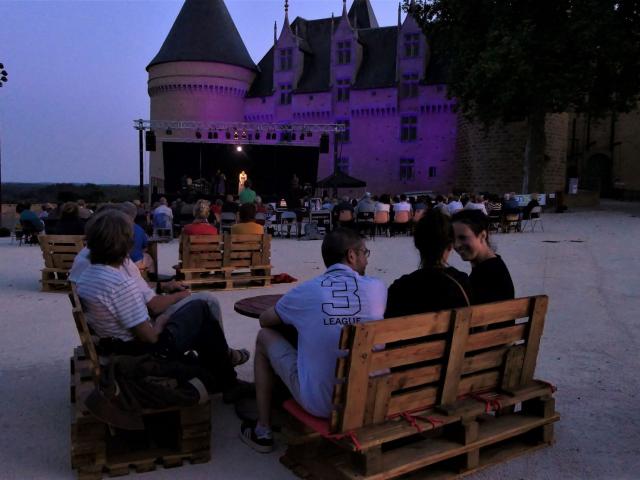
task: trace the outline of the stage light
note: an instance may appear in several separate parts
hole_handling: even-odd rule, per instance
[[[256,140],[260,140],[260,133],[261,132],[257,131],[255,133],[255,138]]]
[[[213,137],[213,134],[210,130],[208,133],[208,138],[210,141]]]
[[[246,130],[243,129],[242,133],[241,135],[243,139],[246,139],[247,138],[247,134]]]
[[[239,139],[239,135],[237,130],[235,130],[234,133],[233,138],[234,136],[234,140],[238,140]]]
[[[214,139],[218,139],[218,133],[217,131],[213,133],[213,137]]]
[[[241,146],[237,146],[236,148],[237,152],[241,152],[243,151],[243,147]]]
[[[303,131],[300,136],[300,140],[303,141],[305,140],[305,134]]]
[[[231,137],[231,135],[229,131],[226,131],[226,139],[230,139]]]
[[[172,135],[172,131],[171,128],[167,128],[166,131],[166,135]]]
[[[197,139],[201,139],[202,135],[200,131],[196,131],[195,135]]]

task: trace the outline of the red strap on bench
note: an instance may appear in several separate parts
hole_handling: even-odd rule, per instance
[[[557,391],[557,387],[554,385],[550,383],[543,380],[536,380],[536,381],[545,385],[549,387],[552,393],[554,393]]]
[[[480,394],[469,394],[470,398],[472,398],[477,401],[485,403],[485,413],[489,413],[492,411],[497,411],[501,409],[501,403],[499,399],[499,394],[495,394],[489,398],[484,397]]]
[[[349,431],[343,434],[336,434],[327,436],[324,438],[330,439],[341,440],[345,438],[348,438],[353,444],[356,449],[356,450],[360,451],[361,449],[361,445],[359,442],[357,437],[353,431]]]
[[[417,433],[422,433],[423,429],[415,420],[419,420],[430,423],[434,429],[440,424],[444,424],[444,421],[428,416],[414,415],[413,412],[425,411],[433,406],[411,410],[402,412],[388,416],[387,419],[391,419],[399,417],[403,418],[405,420],[419,432]]]

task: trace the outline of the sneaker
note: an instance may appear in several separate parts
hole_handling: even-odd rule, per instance
[[[271,453],[274,449],[274,442],[273,438],[258,438],[255,433],[255,422],[242,422],[240,437],[243,442],[259,453]]]

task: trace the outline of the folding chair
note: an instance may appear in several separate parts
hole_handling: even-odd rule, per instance
[[[233,212],[222,212],[220,219],[220,229],[222,233],[226,231],[230,232],[233,225],[237,223],[237,215]]]
[[[374,212],[358,212],[356,216],[356,222],[357,228],[360,233],[365,232],[370,236],[374,236],[375,232]]]
[[[541,217],[542,211],[542,206],[537,206],[532,208],[529,219],[525,219],[522,227],[522,231],[525,231],[528,225],[531,225],[531,232],[535,231],[535,227],[538,223],[542,231],[544,232],[544,229]]]
[[[173,238],[173,225],[171,217],[165,213],[157,213],[153,215],[153,237],[166,237]]]
[[[392,226],[392,232],[399,232],[401,231],[405,233],[409,232],[410,220],[410,211],[398,211],[400,212],[395,212],[394,219]]]
[[[389,226],[390,216],[388,211],[377,211],[374,215],[374,222],[376,229],[376,234],[382,233],[384,231],[385,235],[388,236],[390,232],[389,231]]]
[[[282,236],[284,235],[284,228],[286,224],[287,230],[287,236],[291,236],[291,229],[295,227],[295,233],[297,236],[298,232],[297,216],[295,212],[291,211],[285,211],[280,214],[279,231],[279,235]]]

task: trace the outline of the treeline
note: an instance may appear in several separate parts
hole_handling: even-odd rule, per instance
[[[103,185],[89,183],[83,184],[69,183],[2,183],[2,203],[11,203],[27,202],[36,203],[62,203],[68,201],[76,201],[83,198],[87,203],[96,204],[110,201],[115,202],[129,201],[139,197],[138,186],[132,185],[107,184]],[[145,199],[147,194],[147,189],[145,185]]]

